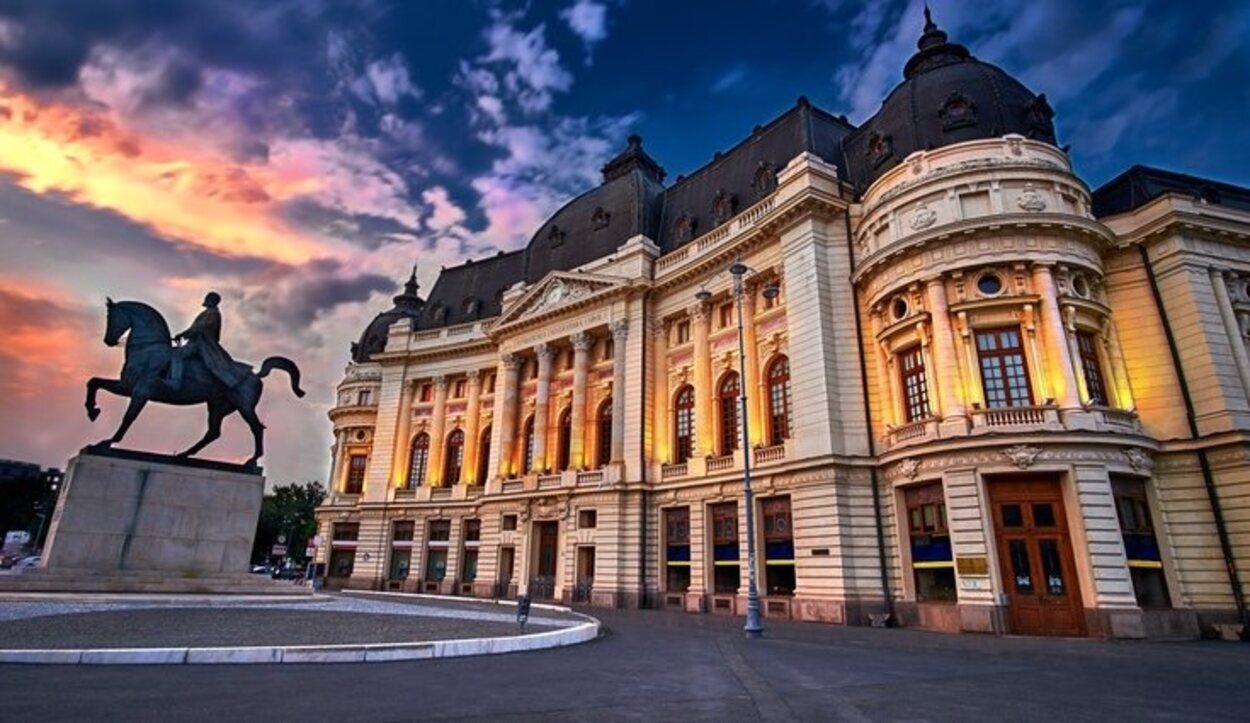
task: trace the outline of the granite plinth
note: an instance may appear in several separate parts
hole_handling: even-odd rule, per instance
[[[0,582],[0,589],[33,591],[168,592],[287,592],[299,588],[247,574],[263,494],[264,476],[241,466],[178,459],[159,455],[111,450],[102,453],[86,448],[70,461],[42,557],[42,568]]]

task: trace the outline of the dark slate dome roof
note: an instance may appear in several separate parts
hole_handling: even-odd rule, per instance
[[[415,267],[411,276],[405,284],[403,292],[393,298],[394,306],[390,309],[377,315],[364,330],[358,342],[353,343],[351,347],[351,357],[354,362],[361,363],[366,361],[374,354],[384,351],[390,326],[404,317],[412,320],[414,327],[425,303],[418,295],[418,286]]]
[[[904,81],[891,92],[878,112],[845,141],[844,149],[854,184],[861,191],[916,150],[928,150],[965,141],[1015,134],[1054,144],[1053,112],[1044,95],[1036,95],[999,67],[977,60],[964,46],[948,42],[947,34],[936,26],[926,9],[926,24],[916,52],[904,67]]]

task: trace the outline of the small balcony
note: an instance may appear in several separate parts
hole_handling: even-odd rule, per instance
[[[972,409],[971,414],[973,434],[1016,431],[1063,430],[1058,407],[1052,405],[1034,406],[1003,407],[984,409]]]

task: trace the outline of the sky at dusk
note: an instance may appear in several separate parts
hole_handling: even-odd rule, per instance
[[[920,0],[705,2],[624,0],[511,3],[417,0],[0,0],[0,456],[60,466],[81,446],[111,435],[126,401],[101,393],[102,417],[92,425],[84,415],[83,384],[89,376],[116,376],[123,352],[103,346],[104,298],[145,300],[164,312],[175,331],[186,327],[209,288],[223,295],[224,344],[237,358],[255,363],[275,353],[298,360],[310,395],[297,401],[280,375],[270,379],[260,411],[269,428],[265,464],[271,483],[326,479],[331,433],[326,415],[353,341],[417,262],[426,290],[441,266],[522,246],[550,212],[599,181],[599,168],[635,131],[672,177],[693,170],[791,106],[799,95],[856,123],[871,115],[900,77],[923,23]],[[977,56],[1014,74],[1055,106],[1058,137],[1091,187],[1140,162],[1250,186],[1250,5],[1242,1],[932,0],[935,21]],[[139,420],[126,444],[171,453],[199,439],[204,409],[153,407]],[[236,414],[206,456],[245,458],[251,440]]]

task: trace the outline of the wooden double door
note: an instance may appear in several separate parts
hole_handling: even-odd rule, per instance
[[[1033,477],[989,482],[991,504],[993,512],[999,563],[1008,599],[1008,615],[1011,632],[1016,634],[1060,636],[1082,636],[1086,634],[1084,613],[1059,480],[1054,477]]]

